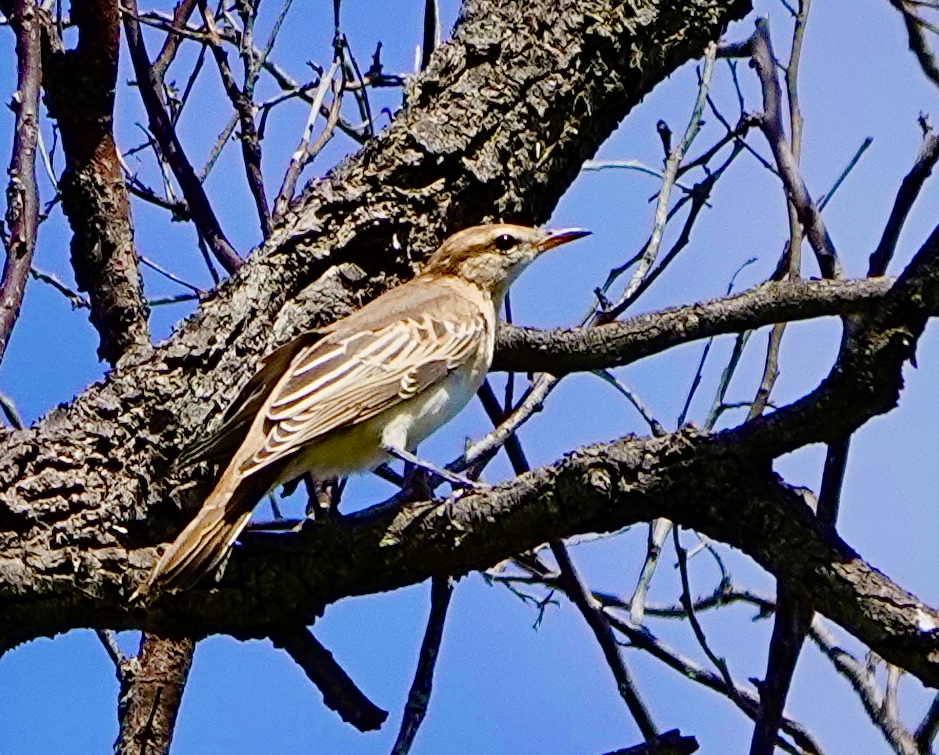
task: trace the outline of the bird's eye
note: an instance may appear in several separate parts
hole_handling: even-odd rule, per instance
[[[516,238],[509,234],[502,234],[495,238],[495,245],[499,250],[506,251],[517,245],[518,241]]]

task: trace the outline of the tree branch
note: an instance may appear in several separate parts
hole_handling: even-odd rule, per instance
[[[928,685],[939,686],[939,614],[868,565],[828,527],[819,523],[798,494],[782,483],[741,444],[687,430],[664,438],[628,439],[586,448],[487,493],[438,502],[419,502],[400,508],[377,507],[344,518],[338,525],[316,526],[299,534],[254,534],[244,538],[248,547],[236,549],[222,582],[160,599],[147,609],[126,604],[126,595],[146,576],[156,557],[152,548],[129,552],[117,547],[82,552],[33,550],[28,563],[16,557],[0,558],[0,632],[5,646],[79,626],[140,627],[198,637],[219,631],[241,638],[271,635],[279,627],[304,625],[328,604],[342,597],[383,591],[422,581],[433,574],[456,574],[481,569],[539,544],[586,532],[607,532],[663,516],[741,549],[889,662],[904,668]]]
[[[765,283],[741,294],[638,316],[618,322],[591,328],[554,329],[543,330],[502,325],[499,332],[498,349],[493,368],[506,371],[535,371],[561,375],[569,372],[605,369],[622,366],[681,344],[718,335],[741,332],[770,324],[869,311],[883,301],[892,284],[891,280],[803,281]]]
[[[78,289],[89,294],[91,321],[99,336],[98,356],[113,366],[124,354],[143,355],[149,350],[148,308],[143,293],[133,236],[130,205],[120,159],[113,136],[114,96],[118,67],[120,24],[116,0],[81,0],[72,6],[72,19],[80,32],[76,48],[65,51],[51,38],[46,45],[46,74],[44,82],[51,114],[59,124],[66,164],[60,183],[64,211],[72,228],[71,255]]]
[[[398,735],[392,749],[392,755],[408,755],[419,728],[426,714],[433,684],[433,679],[437,658],[442,640],[444,624],[453,590],[453,583],[449,577],[434,577],[431,581],[431,609],[423,641],[421,646],[417,668],[409,693]]]
[[[203,0],[199,6],[206,26],[209,44],[219,70],[224,89],[236,112],[241,130],[239,136],[249,189],[254,200],[263,237],[267,238],[271,231],[271,218],[264,185],[261,164],[261,143],[255,123],[255,106],[252,100],[253,86],[246,85],[243,90],[238,88],[229,64],[227,54],[222,45],[216,26],[213,12],[207,7],[207,3]],[[250,70],[245,78],[250,81]]]
[[[878,246],[870,258],[868,276],[883,276],[892,257],[907,217],[926,180],[930,175],[939,157],[939,136],[926,130],[919,153],[913,166],[902,182]]]
[[[35,158],[39,135],[38,110],[39,89],[42,76],[40,51],[41,17],[35,0],[14,0],[8,17],[16,38],[17,76],[17,90],[14,96],[15,119],[12,155],[9,169],[10,181],[7,188],[7,209],[6,218],[9,236],[4,238],[6,250],[0,287],[0,361],[2,358],[19,314],[35,248],[39,209],[39,201],[35,167]]]
[[[150,129],[160,148],[161,157],[167,161],[184,195],[194,222],[222,266],[231,274],[241,266],[242,261],[226,238],[205,192],[182,148],[163,104],[162,95],[163,80],[151,66],[139,22],[136,0],[127,0],[127,8],[124,12],[124,26],[129,50],[142,100],[148,115]]]
[[[275,646],[283,648],[304,671],[309,679],[322,692],[324,704],[339,714],[342,719],[363,732],[377,730],[388,716],[387,712],[374,705],[358,688],[329,652],[303,625],[290,629],[280,629],[270,635]]]
[[[840,278],[840,264],[832,241],[817,206],[812,199],[801,175],[791,146],[786,137],[783,123],[781,93],[772,46],[766,19],[762,18],[757,20],[755,33],[741,49],[751,56],[762,85],[764,109],[761,121],[761,127],[769,144],[788,196],[803,227],[814,252],[823,278]],[[731,54],[736,54],[736,48],[728,49]]]
[[[191,665],[195,643],[187,639],[174,639],[145,634],[141,641],[138,657],[122,661],[121,692],[119,707],[120,730],[114,751],[120,755],[168,755],[179,707]]]

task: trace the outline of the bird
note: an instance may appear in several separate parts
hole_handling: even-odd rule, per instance
[[[454,476],[423,461],[413,453],[422,440],[455,416],[479,389],[492,362],[499,311],[511,282],[542,253],[590,234],[582,229],[550,230],[495,222],[465,229],[447,237],[416,277],[386,292],[357,311],[327,327],[300,335],[262,360],[259,369],[225,413],[220,429],[182,454],[178,464],[229,458],[222,475],[196,515],[164,552],[134,597],[190,588],[223,564],[254,508],[267,492],[307,474],[322,480],[370,470],[395,457],[440,474],[454,482]]]

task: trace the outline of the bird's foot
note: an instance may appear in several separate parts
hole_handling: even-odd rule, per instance
[[[389,447],[384,448],[388,454],[403,461],[407,464],[411,465],[412,473],[406,475],[405,486],[410,487],[416,492],[420,490],[410,478],[415,477],[422,478],[417,485],[423,485],[428,498],[433,497],[433,489],[437,480],[450,484],[454,491],[467,490],[475,492],[486,490],[489,486],[448,469],[440,467],[428,462],[405,450]]]

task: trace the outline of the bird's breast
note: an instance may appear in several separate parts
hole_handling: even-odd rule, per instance
[[[485,369],[479,369],[480,365],[470,362],[451,373],[439,383],[396,407],[392,416],[388,417],[383,427],[381,441],[384,445],[411,450],[436,430],[457,415],[478,390],[486,374]]]

